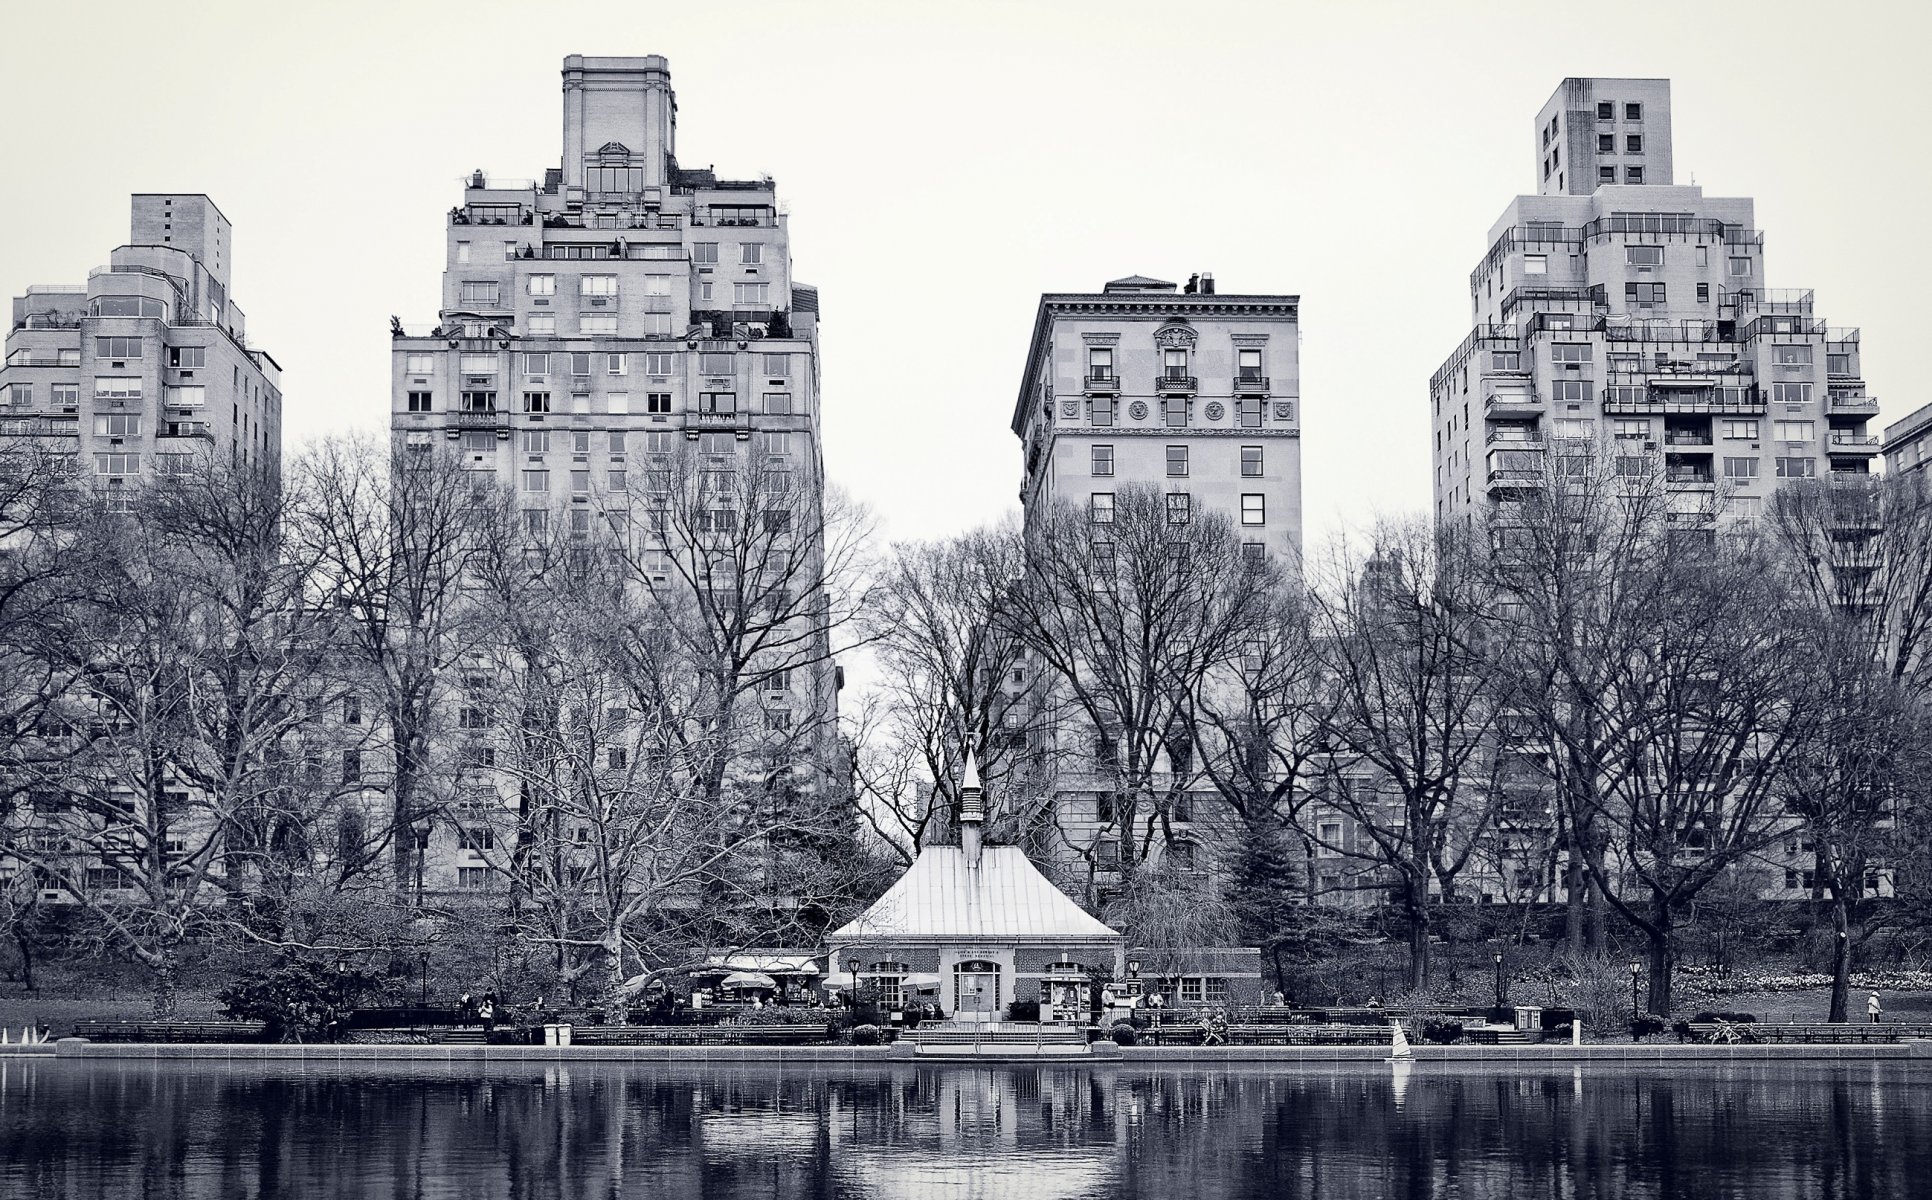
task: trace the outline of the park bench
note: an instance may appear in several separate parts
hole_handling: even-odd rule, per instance
[[[1376,1026],[1346,1023],[1298,1024],[1231,1024],[1226,1027],[1226,1044],[1257,1045],[1312,1046],[1378,1044],[1392,1038],[1388,1025]],[[1199,1022],[1184,1024],[1165,1023],[1140,1031],[1140,1036],[1155,1045],[1202,1045],[1206,1039],[1206,1030]]]
[[[573,1026],[571,1044],[593,1046],[696,1045],[793,1045],[828,1040],[832,1033],[828,1023],[752,1025],[713,1024],[669,1026],[615,1026],[605,1025]]]
[[[1048,1025],[986,1029],[947,1025],[943,1026],[925,1026],[906,1032],[905,1037],[923,1046],[1005,1045],[1080,1046],[1087,1041],[1085,1030],[1074,1026],[1052,1026]]]
[[[75,1024],[74,1036],[98,1042],[141,1043],[184,1043],[207,1044],[230,1043],[259,1043],[266,1039],[267,1027],[263,1022],[209,1021],[174,1021],[114,1022],[82,1021]]]

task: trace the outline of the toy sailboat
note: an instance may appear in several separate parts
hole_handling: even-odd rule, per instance
[[[1393,1034],[1391,1054],[1385,1061],[1394,1062],[1406,1062],[1414,1059],[1413,1050],[1408,1040],[1403,1026],[1400,1020],[1392,1020]]]

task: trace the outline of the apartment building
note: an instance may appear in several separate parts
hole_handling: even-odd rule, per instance
[[[650,586],[678,587],[676,521],[651,520],[687,469],[717,481],[720,505],[729,505],[733,478],[759,472],[763,494],[791,494],[810,507],[822,498],[816,290],[793,279],[788,222],[770,178],[730,178],[680,162],[676,140],[678,106],[664,57],[570,57],[563,60],[563,159],[534,180],[512,180],[475,172],[447,216],[441,310],[433,329],[392,328],[392,437],[411,450],[453,449],[465,467],[513,492],[531,537],[620,529],[637,560],[656,565]],[[809,729],[820,768],[834,759],[837,672],[825,654],[807,666],[769,674],[763,719],[773,730]],[[493,846],[465,843],[454,862],[432,867],[436,885],[483,886]],[[736,514],[721,506],[717,522],[771,520],[780,514]],[[811,556],[818,548],[802,536],[792,554]]]
[[[1814,310],[1812,292],[1769,288],[1763,242],[1749,199],[1712,197],[1675,181],[1668,80],[1566,79],[1536,118],[1539,194],[1515,198],[1489,233],[1489,250],[1469,276],[1473,329],[1430,380],[1434,511],[1439,522],[1504,511],[1553,472],[1580,470],[1583,459],[1610,457],[1620,475],[1661,477],[1676,518],[1692,527],[1761,511],[1765,496],[1787,479],[1864,477],[1881,447],[1870,426],[1878,410],[1860,375],[1858,330],[1832,328]]]
[[[130,239],[80,285],[34,285],[14,300],[0,379],[0,452],[32,444],[51,452],[107,491],[123,489],[150,472],[186,472],[203,463],[278,466],[283,422],[280,367],[267,352],[247,345],[244,314],[232,298],[233,228],[208,196],[188,193],[133,195]]]
[[[1922,407],[1884,429],[1884,454],[1887,474],[1895,475],[1925,470],[1932,461],[1932,403]]]
[[[1111,281],[1097,292],[1048,294],[1041,297],[1011,425],[1023,448],[1021,500],[1029,516],[1061,503],[1084,510],[1099,537],[1112,520],[1117,493],[1132,484],[1163,492],[1167,521],[1183,525],[1203,513],[1219,513],[1234,526],[1247,553],[1274,557],[1296,569],[1302,546],[1298,296],[1219,292],[1211,274],[1198,274],[1184,285],[1137,275]],[[1114,877],[1119,820],[1109,800],[1111,735],[1079,720],[1043,721],[1035,713],[1034,724],[1055,740],[1048,791],[1065,858],[1094,867],[1089,879],[1103,899]],[[1186,856],[1185,866],[1210,867],[1217,839],[1207,819],[1214,806],[1194,803],[1192,790],[1182,793],[1170,815],[1182,833],[1166,851]],[[1163,758],[1158,767],[1165,776],[1191,769]]]

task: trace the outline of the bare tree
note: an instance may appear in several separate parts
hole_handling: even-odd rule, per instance
[[[1061,501],[1037,513],[1025,533],[1025,571],[1007,599],[1010,626],[1048,671],[1066,710],[1078,717],[1094,741],[1084,754],[1056,747],[1062,766],[1085,759],[1095,788],[1110,800],[1101,820],[1101,840],[1117,847],[1121,871],[1131,877],[1155,847],[1174,843],[1176,806],[1184,804],[1198,777],[1185,712],[1210,673],[1232,661],[1245,644],[1280,576],[1276,564],[1245,553],[1233,524],[1220,514],[1193,512],[1185,496],[1170,498],[1149,485],[1121,488],[1104,508],[1082,509]],[[1075,845],[1091,861],[1095,845]]]
[[[1317,838],[1328,850],[1365,861],[1388,874],[1408,929],[1410,987],[1423,987],[1430,979],[1431,885],[1440,884],[1447,900],[1491,822],[1498,798],[1479,784],[1494,725],[1508,702],[1489,666],[1506,647],[1510,629],[1495,621],[1494,600],[1468,543],[1455,533],[1435,533],[1420,524],[1379,529],[1369,557],[1358,560],[1339,550],[1315,610],[1318,651],[1336,692],[1323,732],[1333,752],[1326,768],[1339,777],[1321,803],[1349,818],[1361,836],[1343,843]],[[1352,779],[1356,766],[1369,768],[1367,779]]]

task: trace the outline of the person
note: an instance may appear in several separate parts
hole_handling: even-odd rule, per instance
[[[483,998],[478,1010],[478,1014],[483,1024],[486,1035],[493,1033],[496,1017],[496,998],[494,993],[486,993]]]
[[[1272,995],[1272,1004],[1276,1007],[1286,1007],[1286,999],[1284,993],[1279,990],[1275,990]]]
[[[474,1002],[471,994],[466,991],[459,998],[458,1013],[459,1018],[463,1023],[468,1023],[474,1014]]]
[[[1869,993],[1867,1008],[1870,1023],[1880,1023],[1882,1008],[1879,995],[1876,991]]]
[[[1219,1010],[1215,1010],[1203,1023],[1204,1030],[1202,1042],[1203,1046],[1219,1046],[1226,1044],[1227,1030],[1226,1016]]]
[[[1110,1014],[1116,1005],[1116,994],[1112,986],[1104,987],[1101,994],[1101,1007]]]
[[[1162,1022],[1162,1012],[1165,1003],[1163,994],[1157,990],[1149,993],[1146,1003],[1151,1011],[1151,1020],[1153,1025],[1158,1028]]]
[[[1371,997],[1367,1003],[1367,1009],[1379,1011],[1383,1008],[1382,1003],[1378,997]]]

